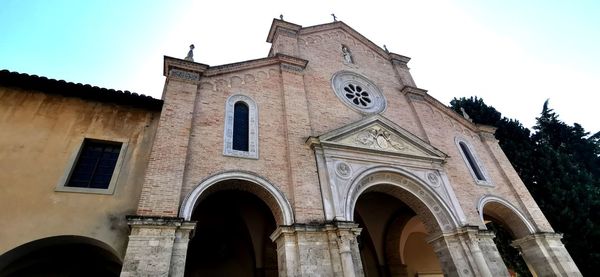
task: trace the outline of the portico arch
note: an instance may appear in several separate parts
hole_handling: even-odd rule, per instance
[[[459,221],[451,209],[430,186],[432,186],[406,170],[389,166],[380,166],[367,169],[357,175],[352,181],[346,192],[346,199],[344,209],[344,216],[351,221],[356,221],[363,230],[359,239],[360,253],[365,274],[376,276],[404,276],[418,274],[442,275],[442,270],[450,276],[457,276],[457,269],[452,261],[463,258],[451,253],[450,249],[456,246],[450,246],[445,236],[453,236],[459,227]],[[377,257],[377,264],[374,264],[374,257]]]
[[[500,222],[510,229],[514,236],[514,239],[518,239],[537,232],[534,226],[519,209],[503,198],[491,195],[487,195],[482,197],[478,203],[477,209],[479,213],[481,221],[484,222],[484,215],[489,216]]]
[[[0,255],[0,276],[110,276],[118,276],[122,266],[122,259],[114,249],[106,243],[97,239],[88,237],[72,235],[61,235],[59,236],[47,237],[28,242]]]
[[[427,183],[408,171],[398,168],[386,166],[381,166],[368,169],[357,175],[353,180],[346,193],[344,213],[346,219],[350,221],[354,221],[354,212],[357,200],[363,193],[373,191],[385,193],[399,199],[407,205],[417,213],[427,228],[430,234],[439,234],[450,231],[459,227],[458,220],[445,202],[431,189]]]
[[[250,172],[232,171],[212,175],[204,180],[187,195],[182,204],[180,210],[180,217],[190,221],[195,207],[205,197],[217,191],[233,189],[240,190],[252,193],[265,202],[273,214],[278,225],[291,225],[295,222],[291,206],[283,193],[276,187],[264,178]]]

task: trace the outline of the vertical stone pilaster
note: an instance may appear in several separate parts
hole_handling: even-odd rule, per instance
[[[397,75],[403,85],[406,86],[417,87],[408,68],[407,64],[411,59],[408,57],[393,53],[389,53],[390,59]]]
[[[169,57],[165,57],[165,64],[164,73],[167,78],[163,96],[163,105],[145,176],[137,212],[138,215],[149,216],[177,217],[183,179],[187,157],[187,152],[199,80],[202,74],[208,66],[201,64]]]
[[[304,81],[303,71],[307,64],[307,61],[278,54],[281,59],[281,80],[284,116],[284,123],[288,164],[288,171],[291,200],[295,213],[295,218],[297,223],[322,222],[324,218],[323,207],[314,154],[309,146],[305,144],[306,140],[312,133]]]
[[[484,255],[485,261],[489,269],[493,276],[510,276],[507,269],[493,239],[496,236],[490,231],[479,230],[478,237],[479,247]]]
[[[185,265],[185,258],[187,251],[187,243],[189,240],[189,233],[193,230],[195,223],[185,222],[179,218],[167,218],[149,217],[129,216],[128,221],[131,231],[121,274],[122,277],[137,276],[183,276],[183,272]]]
[[[548,221],[537,204],[514,168],[500,147],[494,134],[497,128],[491,126],[481,125],[477,125],[481,140],[493,158],[499,170],[507,184],[509,184],[512,191],[515,195],[520,207],[533,221],[538,230],[544,232],[554,232]]]
[[[277,54],[283,54],[291,56],[298,56],[298,32],[302,27],[302,26],[288,22],[282,20],[274,19],[267,39],[267,42],[271,43],[272,45],[269,56],[273,56]]]
[[[532,234],[514,241],[512,245],[520,250],[525,261],[528,265],[535,273],[538,277],[555,276],[582,276],[579,270],[561,241],[562,235],[554,233],[539,233],[537,234]]]

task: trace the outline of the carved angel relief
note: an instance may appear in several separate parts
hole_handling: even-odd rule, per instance
[[[365,146],[374,149],[393,151],[406,152],[416,152],[410,148],[402,141],[396,138],[388,131],[378,126],[373,126],[362,131],[354,138],[355,142],[362,146]]]

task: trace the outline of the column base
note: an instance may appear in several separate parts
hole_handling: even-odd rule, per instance
[[[122,270],[121,276],[183,276],[187,251],[187,247],[191,232],[194,230],[195,222],[188,222],[181,218],[154,217],[142,216],[127,216],[127,220],[131,230],[130,235]]]

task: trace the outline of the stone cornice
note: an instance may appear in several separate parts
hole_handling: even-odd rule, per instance
[[[297,33],[301,28],[302,30],[302,26],[281,20],[277,19],[273,19],[273,21],[266,40],[268,43],[272,43],[274,39],[277,32],[279,31],[283,31],[289,33]]]
[[[211,67],[207,69],[203,76],[212,76],[244,70],[278,64],[284,64],[293,66],[299,68],[303,69],[308,65],[308,61],[303,59],[279,53],[272,57],[263,58],[241,62],[222,65]]]
[[[438,100],[428,94],[426,90],[414,87],[408,86],[404,86],[401,90],[402,93],[410,97],[411,99],[424,101],[430,104],[438,109],[448,116],[457,121],[472,131],[477,133],[481,131],[480,130],[477,125],[471,122],[463,117],[447,106],[442,103]]]
[[[167,56],[164,56],[164,62],[163,75],[168,77],[170,70],[174,69],[189,72],[196,73],[200,75],[210,66],[203,64],[190,61],[176,58]]]
[[[131,215],[127,215],[126,219],[130,227],[137,226],[151,226],[155,228],[184,227],[190,229],[194,229],[196,222],[192,221],[186,221],[185,219],[176,217],[163,217],[149,216]]]

